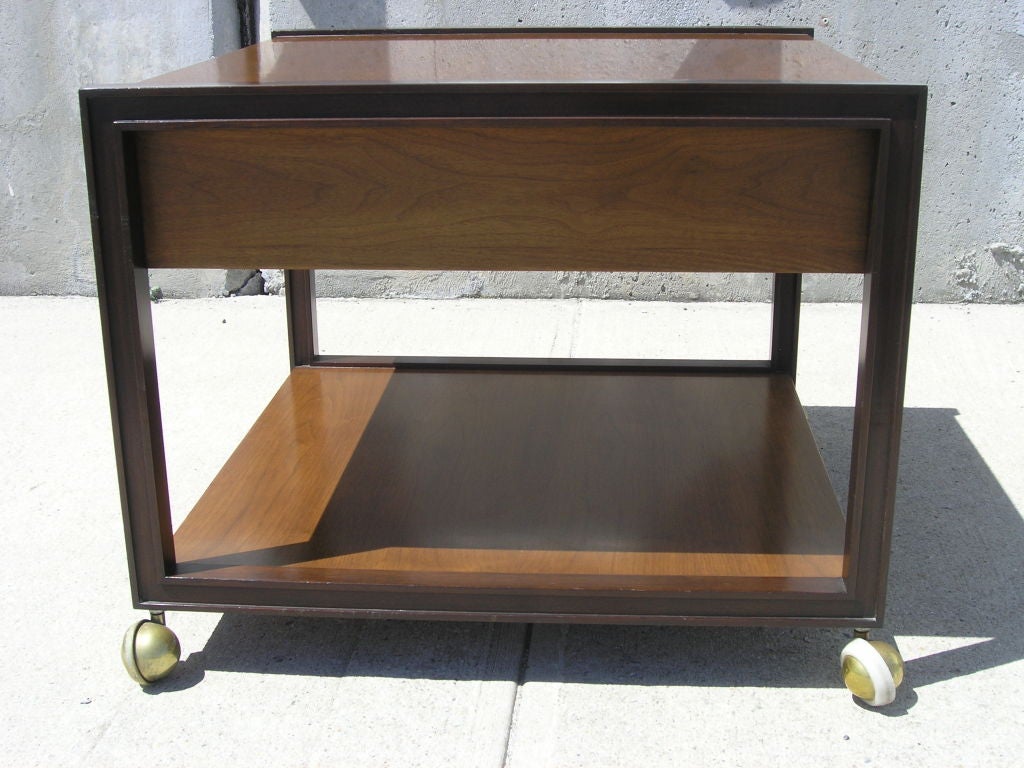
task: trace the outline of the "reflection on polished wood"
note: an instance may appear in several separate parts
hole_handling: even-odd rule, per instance
[[[601,35],[590,31],[577,34],[504,35],[500,33],[456,35],[382,35],[294,38],[266,41],[144,82],[146,86],[335,83],[404,83],[408,84],[558,82],[578,83],[663,81],[778,82],[881,82],[879,74],[807,37],[774,35],[675,33]]]
[[[296,369],[288,378],[195,507],[197,514],[189,515],[175,537],[180,556],[206,556],[210,545],[196,549],[196,544],[219,529],[233,532],[229,548],[258,549],[307,541],[353,453],[391,375],[390,369],[366,369],[349,371],[343,376],[326,378],[310,369]]]
[[[506,125],[483,122],[397,122],[317,128],[204,129],[145,131],[136,135],[147,264],[160,267],[512,270],[864,272],[877,131],[853,128],[737,127],[590,121]]]
[[[296,369],[175,535],[179,577],[483,588],[758,591],[783,589],[826,592],[842,589],[844,522],[791,382],[784,376],[530,372],[514,373]]]

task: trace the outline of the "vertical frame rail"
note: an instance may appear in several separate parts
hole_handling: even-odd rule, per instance
[[[290,360],[291,368],[311,365],[319,351],[317,332],[316,307],[315,274],[313,270],[285,270],[285,291]]]
[[[795,380],[796,376],[799,321],[802,278],[801,274],[778,274],[774,275],[773,306],[771,340],[771,369],[776,372],[785,373]]]
[[[119,486],[128,555],[130,585],[135,606],[165,597],[161,582],[174,566],[175,558],[157,376],[156,353],[141,221],[134,147],[131,133],[123,131],[112,118],[110,102],[81,95],[81,105],[97,282]]]
[[[847,521],[846,554],[848,584],[864,616],[881,625],[884,615],[900,444],[920,194],[927,93],[923,86],[906,95],[899,115],[881,135],[874,204],[874,221],[869,243],[868,271],[865,275]]]

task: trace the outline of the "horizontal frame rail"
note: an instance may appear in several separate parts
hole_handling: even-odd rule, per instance
[[[526,37],[540,35],[582,37],[595,36],[622,37],[688,35],[700,36],[741,35],[781,37],[814,37],[814,27],[765,27],[743,26],[673,27],[512,27],[424,28],[395,28],[284,30],[271,31],[271,39],[314,37],[353,37],[376,36],[411,37],[421,36],[442,37],[465,36],[469,35]]]
[[[419,369],[484,370],[523,370],[627,372],[631,373],[646,372],[710,374],[716,373],[763,374],[773,371],[771,360],[707,360],[556,358],[465,357],[326,355],[313,355],[309,364],[314,367],[378,367]]]

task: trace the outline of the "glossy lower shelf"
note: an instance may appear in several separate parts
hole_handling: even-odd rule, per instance
[[[294,370],[176,533],[176,577],[185,579],[464,589],[608,591],[834,593],[843,591],[845,523],[791,380],[777,374],[436,371],[353,368],[299,368]]]

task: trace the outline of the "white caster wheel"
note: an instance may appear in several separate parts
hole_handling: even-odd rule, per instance
[[[174,632],[164,625],[163,613],[153,613],[151,619],[139,621],[129,627],[123,639],[121,653],[122,661],[129,675],[140,685],[145,686],[164,678],[174,670],[180,658],[180,644]]]
[[[841,653],[841,666],[843,679],[846,686],[853,694],[871,706],[878,707],[890,704],[895,699],[897,687],[902,683],[904,675],[904,662],[898,650],[889,643],[857,637],[845,646]]]

